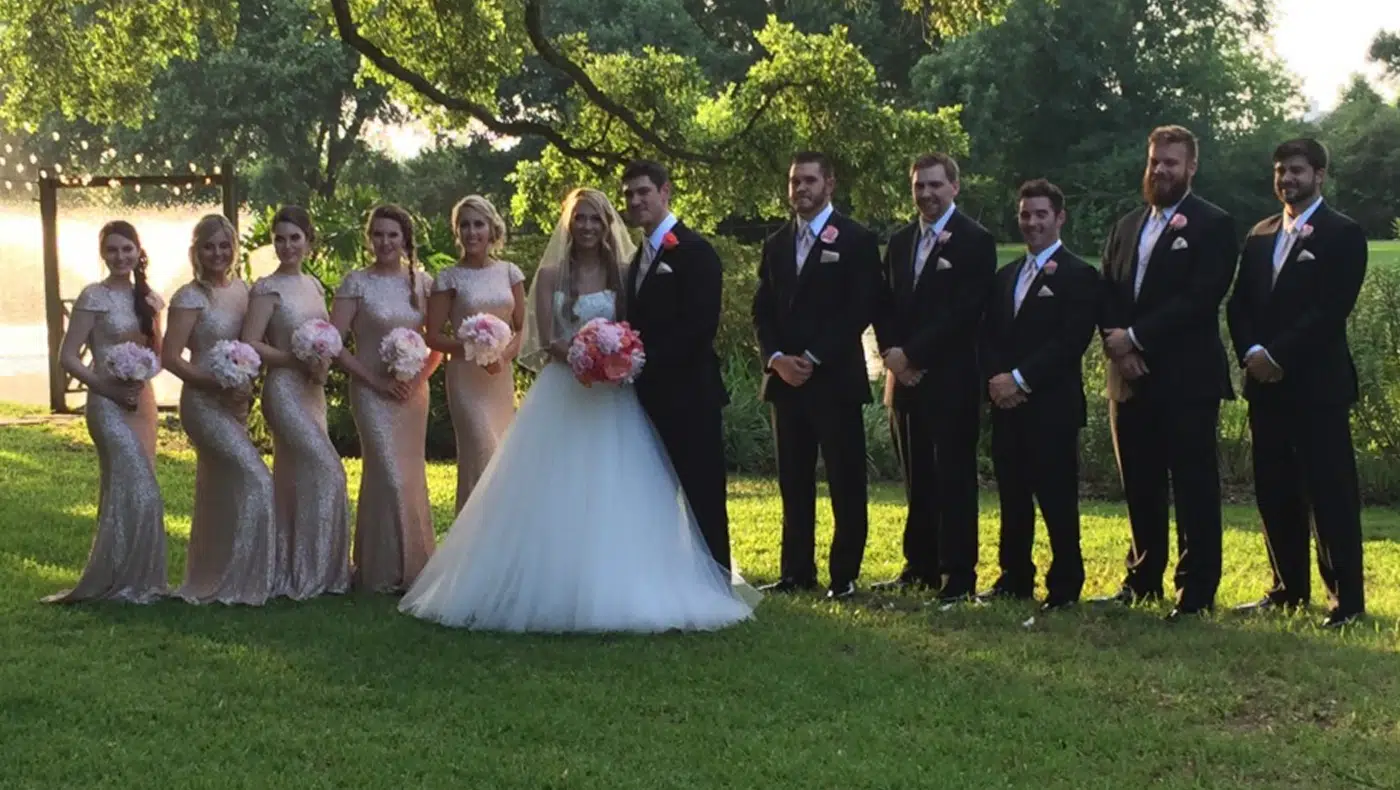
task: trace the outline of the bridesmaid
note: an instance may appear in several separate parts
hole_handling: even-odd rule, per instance
[[[490,459],[515,410],[513,369],[510,363],[518,352],[525,313],[524,275],[515,264],[492,258],[505,244],[505,223],[493,205],[482,196],[472,195],[462,199],[452,210],[452,224],[461,256],[458,264],[438,273],[428,305],[428,345],[450,356],[446,371],[447,399],[455,436],[458,464],[456,505],[459,512]],[[508,322],[515,334],[508,347],[505,361],[483,366],[461,356],[464,348],[454,333],[464,318],[483,312],[493,314]]]
[[[301,601],[324,593],[340,594],[349,590],[349,516],[344,467],[327,433],[325,387],[329,365],[303,363],[290,352],[292,335],[306,321],[328,318],[322,286],[316,279],[300,270],[315,238],[309,214],[298,206],[284,206],[273,217],[274,246],[280,265],[275,272],[255,282],[241,338],[255,347],[268,369],[262,390],[262,410],[274,439],[274,500],[278,538],[278,593]]]
[[[234,274],[235,230],[228,219],[220,215],[207,215],[195,227],[189,253],[195,279],[181,287],[172,297],[162,356],[163,366],[184,381],[180,401],[180,421],[197,453],[195,499],[184,582],[176,594],[188,602],[261,605],[276,594],[277,545],[274,534],[273,477],[246,431],[252,389],[225,390],[205,368],[204,357],[217,342],[238,339],[249,302],[249,287]],[[187,347],[191,351],[189,362],[181,354]]]
[[[100,477],[97,530],[84,571],[75,587],[42,599],[55,604],[105,599],[147,604],[167,594],[167,562],[163,502],[155,474],[156,406],[150,382],[131,383],[112,378],[103,371],[107,352],[123,342],[143,343],[159,355],[158,313],[164,306],[145,280],[148,261],[135,228],[125,221],[111,221],[99,231],[99,247],[110,276],[85,287],[78,297],[59,353],[63,369],[88,388],[85,422],[98,453]],[[85,344],[92,353],[91,367],[83,365],[79,352]]]
[[[441,361],[441,353],[431,350],[421,371],[409,381],[398,381],[390,375],[380,352],[381,340],[395,328],[406,328],[421,334],[432,280],[417,268],[412,218],[399,206],[382,205],[371,212],[365,233],[375,260],[369,268],[349,273],[336,292],[330,319],[339,331],[353,335],[355,353],[344,350],[337,361],[351,375],[350,404],[361,442],[363,466],[353,547],[353,587],[374,592],[402,593],[412,584],[436,546],[426,479],[425,448],[429,398],[427,382]]]

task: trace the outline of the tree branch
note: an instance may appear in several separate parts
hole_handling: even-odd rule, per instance
[[[718,159],[714,155],[683,149],[664,140],[639,120],[634,113],[605,94],[591,79],[584,70],[557,49],[544,33],[541,10],[541,0],[527,0],[525,4],[525,20],[527,36],[539,55],[549,64],[560,71],[576,85],[594,105],[609,115],[618,119],[641,140],[669,157],[694,162],[717,163]]]
[[[357,24],[352,17],[348,0],[330,0],[340,39],[370,60],[376,67],[393,77],[400,80],[422,95],[446,109],[467,114],[496,134],[518,137],[535,136],[543,139],[553,145],[564,155],[584,163],[600,175],[607,175],[610,170],[625,164],[624,158],[615,153],[596,149],[585,149],[573,145],[556,129],[546,124],[530,121],[503,121],[486,106],[446,93],[423,76],[409,69],[378,46],[361,35]]]

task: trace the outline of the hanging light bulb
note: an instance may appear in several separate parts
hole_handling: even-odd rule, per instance
[[[55,172],[62,175],[63,169],[61,164],[55,163],[54,168]]]
[[[188,166],[191,173],[197,173],[198,171],[197,167],[195,163],[191,162]]]
[[[43,169],[39,170],[39,175],[41,179],[48,179],[48,171]]]
[[[139,184],[134,185],[134,191],[138,193],[141,192],[141,184],[137,183]]]
[[[29,156],[29,162],[32,164],[37,164],[38,159],[34,153]]]
[[[24,172],[25,168],[24,164],[18,162],[15,167],[16,172],[21,174]]]
[[[216,175],[220,175],[221,173],[221,167],[217,165],[213,167],[213,174]]]
[[[52,139],[56,142],[60,140],[62,135],[57,131],[52,132]]]
[[[86,140],[81,140],[80,145],[81,149],[85,151],[89,149],[89,142]]]
[[[0,157],[0,167],[6,166],[7,162],[7,161],[5,157]]]
[[[164,167],[168,170],[173,167],[171,160],[167,159],[164,162]]]
[[[5,152],[8,154],[13,152],[13,148],[12,145],[7,143],[4,148],[5,148]]]
[[[27,191],[33,191],[33,186],[34,188],[33,182],[25,182],[25,186]]]
[[[9,190],[13,188],[13,183],[8,180],[4,181],[5,189]]]
[[[171,188],[171,189],[173,195],[178,197],[181,193],[181,189],[178,185]]]
[[[136,153],[133,158],[135,163],[140,164],[143,159],[143,155],[140,153]]]
[[[120,179],[109,179],[107,186],[114,189],[121,187],[121,183]]]

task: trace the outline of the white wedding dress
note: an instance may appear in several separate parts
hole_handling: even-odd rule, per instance
[[[715,562],[709,554],[662,445],[630,386],[580,385],[564,363],[546,364],[450,531],[399,605],[399,610],[425,620],[478,630],[560,632],[651,632],[716,629],[750,618],[758,594]],[[580,295],[575,306],[579,326],[593,318],[615,316],[613,291]]]

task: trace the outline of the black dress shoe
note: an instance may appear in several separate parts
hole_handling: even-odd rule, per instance
[[[1168,622],[1173,623],[1181,622],[1186,620],[1193,616],[1203,616],[1213,611],[1213,606],[1191,607],[1179,606],[1173,608],[1164,619]]]
[[[1040,605],[1039,610],[1043,613],[1064,610],[1074,607],[1078,603],[1077,599],[1063,598],[1048,598]]]
[[[1113,595],[1091,598],[1089,603],[1100,604],[1115,604],[1129,606],[1144,602],[1159,602],[1163,597],[1162,592],[1138,593],[1125,586]]]
[[[941,606],[973,602],[977,599],[972,591],[965,591],[961,592],[941,592],[934,598],[933,604]]]
[[[1257,601],[1235,606],[1232,611],[1242,614],[1261,614],[1279,612],[1290,612],[1306,606],[1305,602],[1279,600],[1266,595]]]
[[[1333,609],[1326,617],[1319,626],[1324,629],[1340,629],[1355,623],[1363,616],[1363,612],[1357,612],[1345,613],[1337,609]]]
[[[780,579],[779,581],[765,585],[759,586],[758,591],[766,593],[774,593],[778,594],[787,593],[806,592],[816,590],[819,586],[814,582],[807,582],[790,579]]]
[[[1003,587],[992,586],[994,587],[976,595],[978,600],[986,602],[994,601],[1025,600],[1031,600],[1034,596],[1029,593],[1022,594]]]
[[[841,584],[837,584],[833,583],[828,589],[825,597],[829,600],[843,600],[851,598],[856,594],[856,587],[854,582],[848,582]]]

